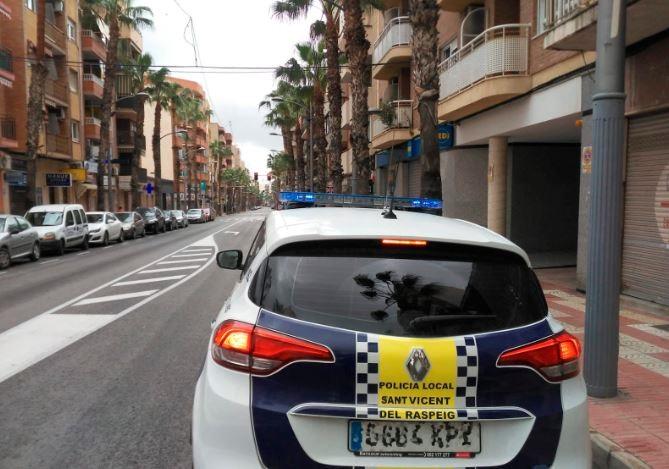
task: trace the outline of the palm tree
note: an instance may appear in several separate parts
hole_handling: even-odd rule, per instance
[[[418,108],[421,125],[420,131],[423,150],[421,184],[421,195],[425,197],[441,199],[442,193],[437,128],[438,123],[436,114],[439,91],[438,58],[438,36],[437,25],[439,14],[439,9],[435,0],[410,0],[410,19],[412,26],[412,58],[414,82],[418,100]]]
[[[39,144],[39,137],[43,127],[43,120],[45,85],[48,72],[44,59],[45,55],[45,0],[38,0],[37,5],[37,41],[34,60],[30,62],[31,73],[27,111],[27,136],[26,147],[28,182],[27,201],[30,207],[36,204],[35,198],[37,186],[37,155]]]
[[[276,192],[280,192],[282,188],[286,183],[289,174],[292,169],[293,163],[292,157],[284,152],[275,152],[268,155],[267,166],[275,177],[275,184]]]
[[[223,165],[223,158],[232,154],[232,150],[219,140],[215,140],[210,143],[210,154],[214,157],[216,161],[215,165],[216,169],[214,177],[215,186],[214,190],[216,201],[219,204],[218,209],[222,214],[222,207],[220,206],[221,196],[221,187],[223,184],[222,176],[224,168]]]
[[[327,76],[327,94],[329,106],[329,144],[327,149],[329,164],[329,177],[333,182],[335,192],[341,192],[342,186],[343,169],[341,164],[342,142],[341,128],[342,118],[342,98],[341,77],[339,65],[340,58],[339,41],[339,35],[341,12],[341,7],[337,2],[330,0],[319,0],[321,9],[325,18],[325,22],[318,20],[311,27],[311,40],[325,39],[326,48]],[[275,2],[272,8],[276,16],[289,18],[293,20],[306,15],[315,2],[311,0],[287,0]]]
[[[180,89],[179,85],[167,80],[169,70],[163,67],[158,70],[150,72],[148,76],[149,85],[147,86],[146,91],[155,105],[154,116],[154,123],[152,139],[152,145],[154,165],[155,197],[156,205],[160,205],[162,201],[161,181],[162,177],[161,152],[160,144],[161,138],[161,126],[162,112],[163,108],[169,108],[172,102]]]
[[[130,92],[137,97],[134,103],[137,116],[135,140],[131,165],[131,175],[132,207],[138,207],[141,203],[141,196],[139,188],[139,176],[141,165],[141,156],[142,148],[145,148],[144,124],[145,116],[145,102],[148,96],[146,92],[147,79],[152,63],[152,57],[148,54],[143,54],[135,59],[131,59],[127,62],[126,73],[130,80]]]
[[[118,68],[118,49],[121,26],[132,28],[150,27],[154,24],[149,17],[153,15],[149,7],[134,5],[134,0],[84,0],[82,8],[102,12],[104,21],[109,27],[109,39],[106,53],[102,107],[100,149],[100,160],[110,157],[110,135],[112,110],[115,99],[115,87]],[[97,184],[98,188],[97,195],[98,210],[105,210],[105,197],[102,189],[104,180],[104,164],[98,164]]]
[[[327,141],[325,135],[325,88],[326,84],[323,64],[325,59],[324,52],[324,45],[321,41],[315,44],[311,42],[300,43],[296,44],[299,61],[295,58],[289,59],[285,65],[276,69],[276,77],[297,86],[308,87],[311,91],[311,119],[313,119],[313,153],[312,162],[314,166],[315,180],[315,191],[324,191],[327,183]]]

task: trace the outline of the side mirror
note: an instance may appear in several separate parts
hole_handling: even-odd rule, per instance
[[[243,255],[242,251],[238,250],[225,250],[217,253],[216,258],[217,263],[220,268],[231,270],[240,270],[242,267]]]

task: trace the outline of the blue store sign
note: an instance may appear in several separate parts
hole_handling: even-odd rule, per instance
[[[454,125],[442,123],[437,126],[439,152],[448,150],[454,146]],[[405,160],[414,160],[419,158],[422,153],[422,141],[419,135],[406,143],[406,155]]]
[[[72,178],[71,174],[67,173],[46,173],[45,175],[47,187],[72,187]]]
[[[387,149],[377,153],[376,156],[376,167],[378,168],[382,168],[390,166],[389,165],[389,161],[390,153]]]
[[[10,170],[6,172],[4,177],[6,182],[9,186],[18,187],[27,187],[27,172],[23,171]]]

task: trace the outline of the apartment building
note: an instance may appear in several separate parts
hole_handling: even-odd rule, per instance
[[[144,109],[145,150],[141,154],[140,163],[145,183],[150,183],[154,187],[160,187],[161,196],[162,200],[157,200],[154,192],[148,193],[145,189],[142,193],[141,199],[144,206],[158,206],[168,209],[177,209],[180,205],[179,197],[180,165],[182,152],[177,132],[180,128],[177,124],[175,114],[169,109],[162,109],[160,127],[160,152],[161,174],[160,180],[156,179],[152,137],[154,132],[156,103],[146,101]]]
[[[455,27],[439,33],[443,39],[438,120],[455,124],[455,146],[441,154],[445,214],[481,223],[513,240],[528,252],[535,266],[577,265],[579,284],[585,286],[590,179],[593,151],[591,114],[595,64],[596,0],[488,0],[477,2],[462,0],[440,0],[442,15],[457,16]],[[623,270],[623,293],[669,305],[669,284],[665,281],[669,265],[669,98],[669,2],[640,0],[627,5],[626,111],[628,119],[625,188],[625,216]]]
[[[82,78],[78,65],[81,55],[79,12],[77,0],[47,0],[45,14],[46,63],[48,71],[45,89],[45,114],[43,130],[40,134],[37,167],[35,200],[39,203],[63,203],[80,201],[86,191],[83,167],[84,152],[82,134],[83,111]],[[25,58],[34,56],[37,42],[37,2],[33,0],[3,0],[0,10],[0,45],[0,108],[2,116],[2,138],[0,144],[3,157],[2,210],[20,214],[27,210],[26,160],[25,155],[28,89],[30,82],[30,64]]]

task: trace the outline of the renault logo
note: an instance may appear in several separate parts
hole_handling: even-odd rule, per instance
[[[419,382],[423,380],[429,371],[430,367],[430,363],[423,349],[421,348],[413,348],[406,362],[406,367],[411,378],[415,382]]]

